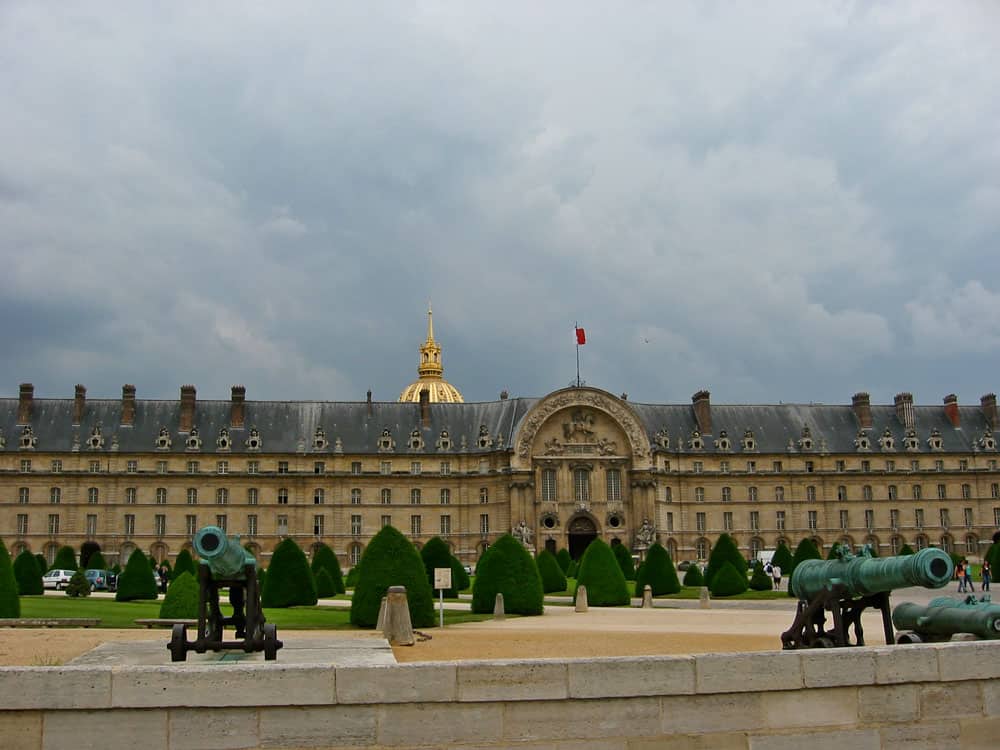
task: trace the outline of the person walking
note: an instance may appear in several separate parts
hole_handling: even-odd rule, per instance
[[[782,573],[780,566],[772,564],[772,575],[774,590],[780,590],[780,588]]]
[[[967,560],[963,560],[963,569],[966,587],[968,592],[974,592],[975,590],[972,577],[971,566]]]
[[[959,584],[957,592],[963,594],[966,590],[966,583],[964,565],[964,561],[960,561],[955,568],[955,573]]]
[[[982,591],[990,591],[991,573],[991,567],[988,560],[984,560],[981,569]]]

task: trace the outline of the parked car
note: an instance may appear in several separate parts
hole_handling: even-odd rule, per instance
[[[44,574],[42,578],[44,589],[50,589],[61,590],[67,586],[71,579],[75,571],[63,569],[53,569]]]
[[[86,569],[85,575],[91,586],[92,591],[104,590],[113,592],[116,590],[117,576],[110,571],[98,569]]]

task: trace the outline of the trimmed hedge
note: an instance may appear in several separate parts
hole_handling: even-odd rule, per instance
[[[341,568],[336,555],[330,547],[324,543],[320,543],[315,549],[311,563],[311,569],[314,575],[318,575],[320,569],[325,569],[329,575],[334,594],[321,594],[317,591],[319,596],[330,596],[345,593],[345,588]],[[317,589],[319,585],[317,580]]]
[[[997,564],[1000,564],[1000,544],[994,542],[988,549],[984,557],[984,560],[988,561],[992,570],[998,570]]]
[[[687,570],[683,579],[683,586],[688,587],[701,587],[705,585],[704,577],[697,563],[691,563]]]
[[[381,602],[390,586],[405,586],[412,627],[429,627],[434,625],[433,595],[420,554],[410,540],[391,525],[386,525],[378,532],[367,546],[360,562],[360,571],[351,602],[350,623],[360,627],[373,628],[377,623]]]
[[[595,538],[588,546],[580,562],[576,586],[586,586],[589,606],[621,606],[630,604],[630,597],[624,575],[609,545],[599,538]]]
[[[78,567],[75,552],[72,547],[64,546],[59,548],[52,566],[48,569],[62,569],[75,571]]]
[[[19,554],[13,563],[13,570],[20,595],[39,595],[44,593],[42,578],[42,573],[39,569],[36,556],[26,550]]]
[[[536,558],[536,564],[542,581],[543,593],[549,593],[565,591],[567,587],[567,582],[566,577],[560,566],[556,556],[547,550],[543,548]]]
[[[97,542],[89,540],[81,544],[79,559],[79,567],[83,569],[105,569],[106,564],[98,565],[90,561],[93,555],[100,553],[101,547]]]
[[[91,584],[87,579],[83,568],[80,568],[74,573],[65,590],[65,594],[70,597],[76,598],[89,596],[91,592]]]
[[[916,553],[913,549],[908,543],[904,543],[900,550],[899,556],[908,555],[912,555]]]
[[[737,595],[746,591],[748,586],[746,573],[737,569],[732,563],[726,561],[716,573],[708,587],[713,596],[721,597]]]
[[[197,582],[197,565],[188,549],[184,548],[177,556],[171,573],[171,580],[175,580],[182,574],[186,572],[190,574]]]
[[[274,550],[262,594],[262,606],[280,608],[302,605],[312,606],[317,603],[316,583],[305,554],[292,538],[285,538]]]
[[[0,540],[0,618],[19,618],[21,612],[17,584],[9,554],[2,540]]]
[[[356,587],[360,574],[360,560],[359,563],[353,566],[345,578],[345,586],[352,589]]]
[[[621,543],[610,546],[626,580],[635,580],[636,574],[632,557],[631,552],[624,544]]]
[[[156,600],[158,596],[156,583],[147,557],[141,550],[137,549],[132,552],[123,572],[119,575],[115,600],[122,601],[143,600],[147,599]]]
[[[434,587],[434,568],[447,568],[452,571],[452,587],[444,590],[444,597],[449,598],[457,598],[457,591],[462,590],[456,585],[462,582],[455,580],[454,569],[452,562],[453,556],[447,543],[436,535],[425,543],[419,552],[428,582],[433,594],[437,595],[438,591]]]
[[[465,570],[464,564],[452,554],[451,559],[452,581],[454,589],[459,592],[468,590],[471,585],[471,581],[469,575]]]
[[[506,614],[540,615],[543,611],[543,589],[541,577],[534,560],[522,544],[510,534],[505,534],[487,549],[478,562],[473,590],[472,609],[473,613],[493,613],[496,595],[502,592],[504,600],[504,610]]]
[[[106,570],[109,568],[106,560],[100,551],[96,551],[89,557],[87,565],[84,569],[91,569]]]
[[[772,557],[771,562],[772,566],[779,566],[782,570],[784,575],[789,575],[793,566],[793,558],[792,553],[786,544],[782,541],[777,547]]]
[[[183,570],[173,581],[169,586],[159,610],[159,618],[166,619],[195,619],[198,615],[199,585],[194,575],[187,570]]]
[[[762,561],[758,560],[755,563],[752,575],[748,586],[755,591],[765,591],[773,589],[773,581],[772,576],[766,573]]]
[[[809,537],[802,539],[798,545],[793,556],[792,564],[790,569],[786,571],[783,568],[783,574],[790,578],[796,567],[803,561],[813,559],[823,559],[815,544]]]
[[[567,578],[571,578],[575,579],[577,575],[579,566],[578,562],[576,560],[572,560],[566,573]]]
[[[43,575],[50,569],[48,565],[46,557],[42,553],[37,553],[34,555],[38,563],[40,572]]]
[[[711,589],[715,574],[722,569],[727,562],[731,563],[735,569],[743,575],[744,581],[746,581],[748,570],[747,562],[739,550],[731,536],[727,533],[722,533],[710,553],[704,576],[707,585]]]
[[[317,598],[330,598],[336,595],[336,588],[333,580],[328,571],[325,567],[320,567],[318,571],[314,576]]]
[[[569,572],[570,565],[573,561],[567,548],[561,548],[555,555],[558,562],[565,575],[569,576]]]
[[[642,597],[645,585],[650,585],[653,596],[667,595],[677,593],[682,589],[677,573],[670,555],[660,543],[656,542],[648,549],[645,560],[637,572],[635,588],[636,595]]]

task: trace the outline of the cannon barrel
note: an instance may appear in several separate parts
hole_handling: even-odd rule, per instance
[[[832,560],[805,560],[795,568],[790,583],[791,590],[801,600],[807,600],[836,585],[842,585],[849,596],[865,596],[910,586],[922,586],[928,588],[941,588],[950,581],[955,567],[949,555],[937,548],[926,548],[912,555],[881,558],[855,557]]]
[[[959,633],[970,633],[983,638],[1000,638],[1000,606],[987,602],[970,604],[946,598],[936,598],[926,606],[907,602],[899,605],[893,610],[892,619],[898,630],[910,630],[920,634],[936,636],[942,638]]]
[[[238,537],[227,537],[225,531],[216,526],[207,526],[198,530],[194,537],[193,542],[195,550],[201,559],[201,563],[208,566],[214,577],[226,578],[238,578],[244,576],[245,565],[256,565],[256,559],[240,545]]]

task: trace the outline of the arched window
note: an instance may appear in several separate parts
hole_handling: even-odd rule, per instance
[[[383,488],[380,493],[381,499],[381,504],[385,505],[387,504],[391,504],[392,500],[392,494],[391,489],[387,488]]]
[[[324,504],[325,500],[325,493],[324,489],[320,488],[316,488],[314,491],[314,497],[313,499],[314,505],[320,505]]]
[[[893,556],[898,556],[903,545],[903,539],[897,535],[893,535],[890,540],[890,544],[891,552]]]
[[[673,539],[667,539],[667,550],[672,560],[677,559],[677,542]]]
[[[721,496],[722,502],[727,502],[731,501],[732,494],[731,487],[723,486],[721,492]]]
[[[965,536],[965,553],[969,555],[977,554],[978,550],[978,538],[974,535],[970,534]]]
[[[696,557],[700,560],[707,559],[709,546],[707,538],[699,538],[696,542]]]
[[[954,550],[954,544],[953,539],[950,535],[946,534],[941,536],[940,543],[940,548],[945,552],[951,554]]]
[[[218,488],[216,491],[216,503],[220,505],[228,504],[229,498],[229,493],[228,489],[224,488]]]
[[[349,548],[349,560],[351,567],[356,566],[360,562],[362,555],[362,547],[358,544],[352,544]]]

